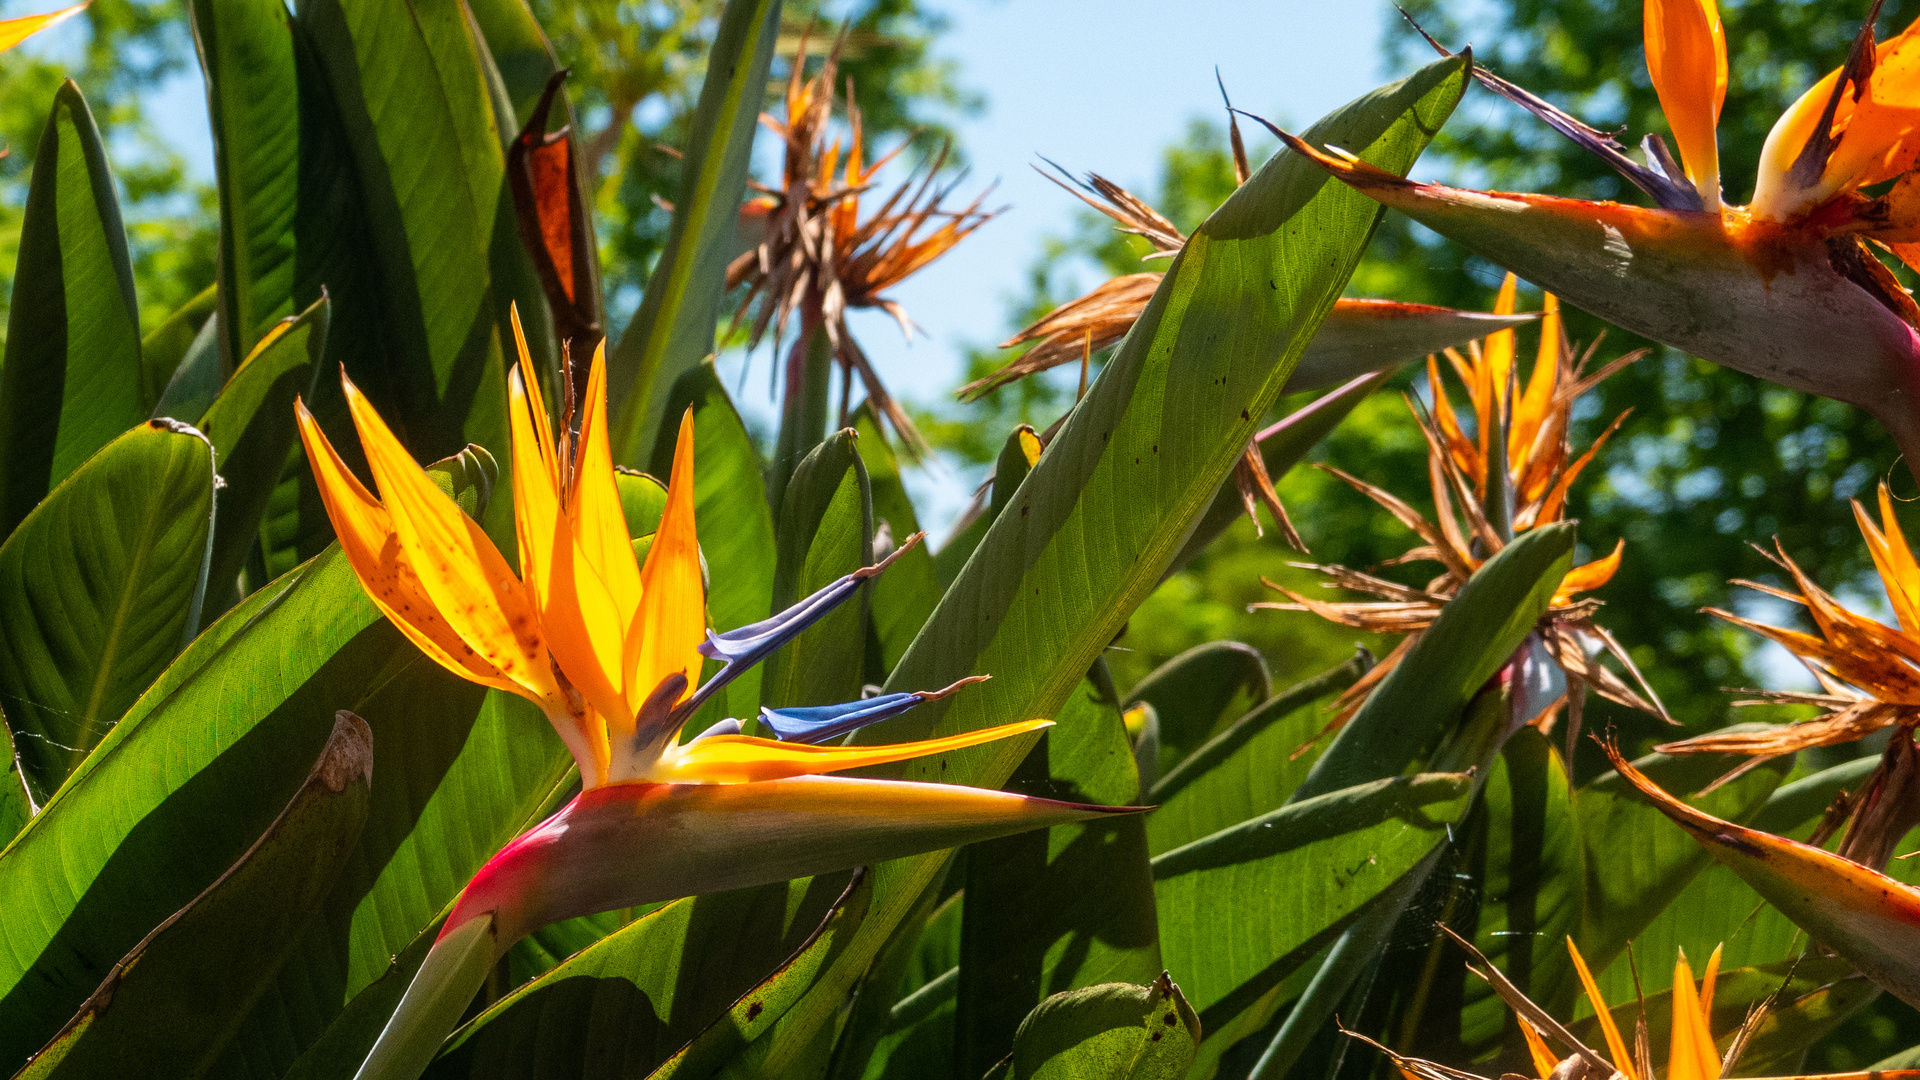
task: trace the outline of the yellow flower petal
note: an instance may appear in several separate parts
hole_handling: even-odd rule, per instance
[[[1029,720],[946,737],[909,743],[850,747],[819,746],[734,735],[713,736],[685,745],[662,762],[654,779],[665,782],[746,783],[833,772],[889,763],[952,751],[1050,727],[1052,720]]]
[[[1676,961],[1671,999],[1671,1023],[1670,1050],[1666,1080],[1718,1080],[1719,1066],[1707,1020],[1703,1013],[1690,966],[1682,950]]]
[[[1883,481],[1878,491],[1882,530],[1875,527],[1857,500],[1853,504],[1856,518],[1887,591],[1900,625],[1910,633],[1920,633],[1920,570],[1895,516],[1889,487]]]
[[[519,694],[545,705],[559,698],[551,682],[530,686],[509,678],[469,647],[441,616],[412,569],[401,556],[389,514],[346,467],[302,400],[296,402],[297,426],[324,505],[343,552],[372,601],[423,653],[460,677],[479,684]]]
[[[554,474],[543,456],[537,418],[546,412],[537,382],[529,388],[532,366],[522,363],[509,374],[509,410],[515,519],[522,576],[537,611],[554,661],[592,708],[569,711],[568,719],[553,718],[557,730],[578,762],[585,787],[603,784],[609,772],[610,752],[606,720],[609,707],[624,715],[625,701],[607,677],[578,609],[575,546],[570,526],[561,510]],[[619,628],[613,627],[617,651]]]
[[[1583,957],[1571,937],[1567,937],[1567,944],[1569,952],[1607,1043],[1609,1053],[1616,1068],[1628,1080],[1639,1080],[1626,1045],[1606,1003]],[[1677,1080],[1671,1076],[1666,1080]]]
[[[429,479],[350,380],[343,375],[343,389],[357,430],[390,518],[400,557],[414,572],[429,603],[460,641],[513,682],[538,697],[554,686],[545,644],[533,602],[484,531]]]
[[[1719,209],[1719,176],[1716,129],[1728,82],[1728,67],[1723,31],[1714,0],[1646,0],[1644,7],[1644,33],[1649,74],[1671,128],[1684,169],[1710,212]]]
[[[1700,993],[1700,1014],[1710,1031],[1711,1023],[1711,1013],[1715,987],[1723,953],[1723,945],[1717,945],[1711,955],[1702,981]]]
[[[12,48],[34,34],[51,27],[77,14],[88,6],[88,1],[49,13],[22,17],[0,21],[0,51]]]
[[[1499,428],[1496,403],[1504,406],[1516,353],[1516,332],[1508,328],[1488,335],[1482,347],[1482,366],[1485,371],[1483,393],[1475,394],[1480,430],[1479,437],[1483,459],[1486,455],[1490,433]],[[1515,307],[1517,279],[1510,271],[1505,277],[1496,297],[1493,313],[1497,315],[1511,315]]]
[[[1530,1056],[1539,1080],[1549,1080],[1558,1063],[1540,1034],[1525,1018],[1516,1014],[1515,1017],[1527,1044]]]
[[[663,681],[676,673],[684,674],[688,693],[698,680],[703,660],[697,650],[705,635],[704,593],[694,513],[694,425],[691,408],[682,417],[668,488],[666,507],[641,574],[641,603],[627,634],[625,660],[628,702],[636,711]],[[644,738],[651,733],[635,733]]]
[[[1838,140],[1817,183],[1803,187],[1791,178],[1790,169],[1816,131],[1843,68],[1837,68],[1813,86],[1777,120],[1764,145],[1751,209],[1756,216],[1784,221],[1845,190],[1869,186],[1897,176],[1912,166],[1920,152],[1920,19],[1902,33],[1876,46],[1874,67],[1864,94],[1857,99],[1853,86],[1840,96],[1831,130]]]
[[[1616,573],[1622,561],[1624,550],[1624,538],[1616,541],[1616,547],[1608,556],[1573,569],[1563,578],[1555,597],[1555,603],[1564,603],[1577,593],[1593,590],[1606,584]]]
[[[1518,476],[1524,463],[1530,460],[1537,437],[1554,407],[1554,393],[1558,384],[1561,323],[1558,299],[1553,293],[1546,293],[1536,359],[1524,393],[1514,407],[1507,458]],[[1532,500],[1523,493],[1519,500],[1523,504]]]
[[[640,568],[634,554],[615,477],[607,421],[605,341],[596,349],[582,406],[580,439],[568,508],[581,551],[604,585],[622,627],[630,626],[642,600]]]

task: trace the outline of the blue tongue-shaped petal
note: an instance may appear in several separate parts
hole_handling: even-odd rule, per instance
[[[839,578],[787,609],[767,619],[720,634],[709,632],[707,640],[697,647],[702,656],[723,661],[723,667],[675,710],[675,718],[683,721],[713,694],[854,595],[862,582],[879,574],[919,541],[924,534],[918,533],[911,536],[884,560]]]
[[[836,705],[803,707],[761,708],[760,721],[783,742],[820,743],[900,714],[923,702],[943,697],[966,685],[984,680],[985,676],[974,676],[959,681],[939,691],[894,693]]]

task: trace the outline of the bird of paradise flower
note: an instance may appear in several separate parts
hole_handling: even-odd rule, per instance
[[[689,739],[681,728],[713,693],[856,592],[884,563],[845,576],[769,620],[719,634],[706,629],[702,566],[694,525],[692,420],[681,424],[664,512],[644,562],[637,560],[621,508],[608,437],[604,349],[593,358],[578,431],[554,431],[523,340],[510,379],[512,479],[520,573],[412,459],[364,396],[343,376],[346,400],[381,497],[376,499],[346,467],[303,404],[297,410],[300,433],[345,556],[372,600],[413,644],[455,676],[529,699],[542,708],[578,764],[582,792],[571,803],[494,855],[462,891],[422,967],[361,1072],[361,1076],[418,1076],[505,948],[537,928],[562,919],[632,905],[828,872],[1111,812],[1115,810],[959,786],[825,775],[931,755],[1038,732],[1050,722],[1033,720],[905,744],[846,747],[818,743],[897,714],[975,680],[932,692],[892,694],[836,706],[763,709],[759,719],[778,739],[744,736],[733,719]],[[698,682],[706,659],[722,662],[714,677]]]
[[[1584,451],[1575,456],[1569,431],[1573,404],[1586,391],[1643,354],[1636,351],[1588,372],[1597,342],[1577,357],[1563,335],[1557,299],[1548,293],[1536,359],[1523,387],[1519,381],[1514,330],[1496,332],[1463,353],[1447,349],[1448,365],[1466,388],[1476,427],[1469,437],[1452,405],[1438,360],[1429,357],[1430,414],[1408,399],[1426,443],[1434,516],[1430,519],[1395,495],[1330,465],[1319,466],[1373,499],[1424,542],[1390,562],[1437,562],[1442,572],[1420,589],[1339,565],[1293,564],[1326,574],[1329,586],[1376,597],[1364,602],[1331,602],[1315,599],[1266,580],[1289,601],[1253,604],[1254,608],[1311,612],[1331,621],[1372,632],[1406,634],[1392,652],[1340,697],[1329,731],[1340,727],[1437,618],[1478,567],[1520,533],[1563,519],[1569,489],[1628,414],[1618,415]],[[1593,620],[1600,602],[1579,596],[1604,586],[1616,574],[1625,552],[1622,539],[1607,556],[1572,569],[1560,583],[1550,607],[1522,655],[1523,663],[1549,678],[1546,699],[1518,705],[1530,720],[1564,693],[1569,706],[1569,736],[1576,739],[1585,691],[1666,718],[1665,709],[1614,637]],[[1496,315],[1513,311],[1517,280],[1508,274],[1495,302]],[[1634,677],[1638,690],[1597,660],[1601,652],[1611,655]]]
[[[1845,62],[1809,89],[1777,119],[1763,146],[1753,198],[1745,207],[1722,201],[1715,130],[1728,85],[1724,32],[1714,0],[1646,0],[1644,26],[1648,70],[1679,150],[1677,157],[1657,133],[1643,140],[1644,163],[1635,161],[1618,141],[1481,67],[1473,70],[1479,84],[1522,106],[1606,162],[1653,200],[1655,208],[1529,194],[1475,191],[1390,177],[1335,148],[1316,148],[1275,129],[1288,146],[1362,192],[1623,328],[1742,372],[1858,406],[1878,419],[1899,444],[1912,468],[1920,468],[1920,309],[1874,253],[1881,249],[1911,264],[1920,263],[1920,181],[1912,170],[1920,147],[1920,22],[1876,45],[1872,26],[1881,6],[1875,2]],[[1866,192],[1894,180],[1881,195]]]

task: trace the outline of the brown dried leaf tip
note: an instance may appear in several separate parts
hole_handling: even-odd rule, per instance
[[[850,78],[846,87],[849,133],[845,140],[829,133],[838,63],[847,40],[844,30],[813,79],[803,78],[808,52],[807,36],[802,37],[785,94],[784,119],[763,113],[760,123],[781,139],[785,150],[780,188],[752,184],[759,195],[742,207],[742,228],[758,241],[729,265],[726,286],[746,288],[733,324],[747,327],[749,347],[757,346],[771,327],[778,348],[796,312],[800,331],[787,358],[788,386],[796,385],[810,338],[824,332],[849,389],[856,374],[875,408],[916,455],[927,445],[846,327],[848,310],[875,307],[892,315],[910,340],[912,325],[903,307],[883,294],[941,256],[999,212],[981,210],[985,192],[959,210],[946,206],[952,187],[934,185],[949,152],[945,147],[863,216],[861,198],[874,188],[876,173],[905,148],[905,143],[869,164],[865,159],[861,118]],[[846,424],[850,401],[843,393],[839,423]]]

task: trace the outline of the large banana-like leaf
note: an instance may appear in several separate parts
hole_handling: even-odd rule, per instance
[[[134,427],[69,475],[0,546],[0,701],[20,755],[19,764],[35,800],[45,802],[183,648],[196,628],[205,585],[214,508],[214,449],[198,430],[158,419]]]
[[[1320,444],[1359,403],[1386,381],[1386,374],[1363,376],[1330,391],[1264,430],[1258,444],[1268,475],[1276,483]],[[1236,486],[1227,483],[1221,489],[1170,565],[1169,574],[1181,569],[1246,512]]]
[[[324,297],[307,310],[276,325],[257,344],[198,423],[214,445],[217,468],[224,483],[220,496],[208,577],[214,600],[223,606],[235,593],[237,575],[257,542],[261,523],[295,440],[293,402],[298,395],[310,392],[324,352],[328,319],[328,300]]]
[[[1482,798],[1483,812],[1476,815],[1460,838],[1468,868],[1461,873],[1477,873],[1480,899],[1473,936],[1476,946],[1495,964],[1545,1000],[1566,955],[1565,940],[1580,924],[1586,853],[1579,841],[1579,824],[1570,774],[1555,747],[1535,729],[1524,728],[1509,739],[1490,771]],[[1483,980],[1470,977],[1463,966],[1442,959],[1441,981],[1454,983],[1459,992],[1429,994],[1424,1020],[1439,1022],[1476,1053],[1497,1047],[1506,1032],[1510,1010]],[[1419,959],[1427,962],[1431,951],[1454,948],[1439,936],[1429,950],[1420,950]]]
[[[931,551],[924,539],[869,585],[869,607],[874,635],[879,645],[879,670],[867,672],[872,681],[881,682],[897,663],[937,603],[942,588]],[[870,481],[876,537],[883,527],[896,548],[922,528],[903,482],[899,462],[876,421],[869,403],[857,409],[852,423],[859,436],[857,444]]]
[[[1146,819],[1150,848],[1155,855],[1279,808],[1310,770],[1322,743],[1317,738],[1329,722],[1318,703],[1351,684],[1370,667],[1365,654],[1284,691],[1253,710],[1188,756],[1172,771],[1161,777],[1142,799],[1157,809]]]
[[[1908,1004],[1920,1007],[1920,890],[1822,849],[1726,821],[1675,798],[1624,760],[1615,758],[1616,768],[1638,791],[1769,902],[1825,946],[1853,963],[1864,975]]]
[[[782,610],[834,580],[873,563],[872,494],[854,430],[846,429],[821,442],[795,469],[777,518],[776,559],[772,597],[774,610]],[[767,661],[763,684],[764,703],[773,707],[822,705],[858,699],[863,680],[868,624],[865,589],[802,633]]]
[[[1587,868],[1580,929],[1573,935],[1588,963],[1601,975],[1603,987],[1622,1001],[1636,986],[1623,953],[1631,941],[1641,950],[1698,947],[1706,940],[1688,931],[1709,932],[1710,926],[1687,919],[1678,899],[1713,862],[1704,851],[1662,821],[1660,810],[1644,798],[1620,774],[1608,773],[1581,787],[1576,801]],[[1768,762],[1702,796],[1688,795],[1696,810],[1742,824],[1761,812],[1788,769],[1787,761]],[[1667,789],[1683,793],[1700,792],[1741,762],[1716,755],[1677,757],[1653,753],[1633,765]],[[1536,950],[1541,978],[1535,987],[1556,1005],[1571,1007],[1578,988],[1563,949],[1553,956],[1544,947]],[[1668,973],[1643,970],[1643,985],[1663,987]],[[1754,911],[1751,904],[1736,915],[1726,911],[1721,915],[1736,925]]]
[[[889,690],[944,685],[969,674],[993,674],[987,684],[862,733],[861,738],[898,740],[1053,714],[1153,587],[1284,386],[1298,355],[1341,290],[1378,218],[1375,207],[1313,175],[1317,167],[1289,152],[1276,155],[1197,230],[1123,344],[973,554],[889,679]],[[1315,126],[1312,137],[1341,145],[1382,167],[1404,172],[1444,121],[1463,91],[1467,64],[1451,58],[1357,100]],[[864,969],[945,861],[936,854],[876,868],[874,907],[840,965]],[[920,760],[902,771],[911,778],[997,785],[1012,773],[1018,750],[987,747]],[[817,992],[795,1007],[769,1037],[807,1042],[839,1006]]]
[[[173,313],[159,326],[148,332],[142,340],[142,359],[149,372],[150,385],[165,387],[169,385],[176,369],[187,354],[200,331],[217,307],[218,285],[209,285]]]
[[[614,402],[614,459],[635,466],[655,443],[670,390],[680,376],[712,352],[724,289],[724,271],[737,246],[737,219],[775,43],[780,33],[781,0],[729,0],[719,22],[683,160],[683,172],[667,243],[646,288],[640,310],[609,355],[609,385],[625,397]]]
[[[349,370],[384,412],[398,420],[416,457],[430,459],[452,454],[472,441],[506,462],[505,388],[491,271],[494,239],[502,207],[504,156],[483,47],[462,7],[405,0],[306,0],[295,8],[322,78],[311,86],[335,111],[367,224],[379,309],[336,310],[335,324],[372,320],[384,331],[376,353],[349,361]],[[311,147],[301,154],[326,156],[330,147]]]
[[[35,158],[21,235],[0,384],[0,537],[12,531],[51,489],[107,443],[147,418],[160,393],[142,362],[138,309],[124,228],[98,129],[79,87],[69,80],[59,88]]]
[[[296,945],[298,925],[317,908],[354,847],[367,816],[373,760],[372,732],[361,719],[343,711],[305,782],[267,830],[217,881],[160,925],[117,963],[71,1021],[20,1075],[26,1077],[84,1077],[134,1073],[150,1077],[203,1076]]]
[[[1315,954],[1346,921],[1425,860],[1467,813],[1475,787],[1470,777],[1458,774],[1426,774],[1381,780],[1297,802],[1156,857],[1153,866],[1166,962],[1210,1027],[1230,1019]]]
[[[1159,762],[1153,781],[1272,695],[1272,681],[1265,659],[1258,650],[1239,642],[1217,641],[1196,646],[1162,664],[1129,691],[1127,706],[1143,703],[1152,706],[1158,720]]]
[[[1162,968],[1144,823],[1137,815],[1030,832],[971,846],[961,863],[965,873],[956,1034],[960,1074],[983,1073],[1008,1053],[1023,1017],[1050,995],[1102,983],[1150,981]],[[1140,786],[1124,723],[1111,693],[1111,679],[1102,671],[1079,686],[1010,780],[1008,789],[1035,796],[1116,805],[1134,802]]]
[[[870,881],[865,871],[858,871],[856,881],[802,947],[727,1009],[727,1013],[708,1026],[701,1034],[650,1075],[650,1080],[667,1080],[672,1077],[699,1077],[732,1058],[780,1019],[814,981],[838,951],[843,949],[865,913],[870,897]]]
[[[291,15],[286,4],[269,0],[194,0],[187,7],[205,80],[220,212],[219,303],[222,370],[231,374],[276,323],[300,310],[295,301],[296,217],[300,195],[301,120]]]
[[[1290,805],[1351,786],[1401,774],[1415,765],[1467,772],[1481,783],[1512,726],[1511,693],[1489,682],[1534,631],[1570,566],[1575,539],[1571,522],[1527,530],[1481,566],[1334,738],[1290,798]],[[1413,864],[1385,895],[1342,933],[1251,1074],[1264,1080],[1283,1075],[1297,1064],[1309,1045],[1350,994],[1366,993],[1354,984],[1373,967],[1407,904],[1435,864],[1430,858]]]

